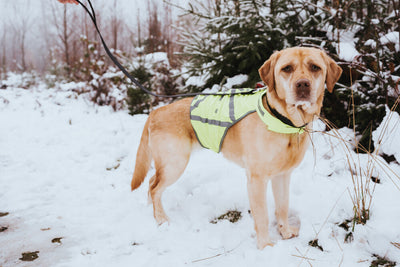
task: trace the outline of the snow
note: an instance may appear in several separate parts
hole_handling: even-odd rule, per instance
[[[244,170],[211,151],[201,150],[194,153],[185,172],[178,181],[167,189],[163,197],[164,207],[171,220],[169,225],[157,226],[152,215],[152,207],[147,204],[147,182],[134,192],[130,192],[130,181],[142,129],[147,116],[143,115],[130,116],[124,111],[115,112],[109,107],[99,107],[66,88],[73,88],[72,84],[66,85],[63,90],[46,88],[40,85],[24,89],[14,87],[10,81],[6,90],[0,90],[0,212],[9,212],[7,216],[0,217],[0,227],[9,227],[0,234],[0,266],[251,266],[370,266],[374,253],[400,263],[400,250],[390,242],[400,243],[399,223],[400,219],[400,190],[393,185],[397,178],[381,175],[381,184],[376,184],[371,209],[371,218],[366,225],[355,225],[354,242],[344,243],[345,231],[337,225],[352,217],[353,211],[349,194],[353,187],[340,140],[318,132],[312,134],[312,144],[302,164],[293,172],[291,186],[290,223],[300,226],[299,237],[283,241],[277,232],[272,192],[268,189],[268,202],[270,218],[270,234],[275,246],[257,250],[252,218],[248,212],[249,208]],[[221,221],[214,225],[209,222],[232,208],[242,212],[243,218],[236,223]],[[33,263],[20,261],[21,253],[39,251],[38,258]],[[388,147],[383,144],[381,149],[389,153],[391,147],[398,160],[399,144],[392,140]],[[340,129],[339,133],[352,141],[351,129]],[[314,238],[325,251],[307,245]],[[388,134],[396,141],[400,136],[397,128]],[[396,174],[400,173],[400,166],[392,162],[391,167]],[[325,127],[318,121],[313,129],[321,131]],[[390,127],[394,126],[397,114],[391,119]],[[52,243],[53,238],[61,238],[61,243]],[[367,158],[358,157],[362,166]]]
[[[83,82],[77,82],[79,83],[73,82],[69,82],[67,83],[63,83],[59,84],[59,88],[63,91],[67,91],[66,92],[73,90],[81,89],[85,87],[85,83]]]
[[[153,64],[158,63],[162,63],[167,65],[168,66],[169,66],[169,62],[168,58],[167,53],[163,52],[154,52],[156,53],[152,53],[144,55],[143,58],[144,62]]]
[[[387,34],[380,38],[380,40],[382,44],[393,43],[399,43],[399,33],[398,31],[394,31]]]
[[[385,44],[391,43],[395,44],[395,47],[396,51],[399,51],[400,49],[399,35],[400,35],[398,31],[392,31],[394,32],[389,32],[389,33],[385,35],[380,38],[380,41],[382,45],[387,45]]]
[[[338,52],[339,58],[345,61],[349,62],[353,61],[353,59],[359,55],[360,55],[358,51],[355,48],[355,47],[354,43],[350,42],[340,42],[339,45]]]
[[[225,88],[229,89],[234,88],[232,87],[236,85],[240,85],[242,84],[248,80],[248,75],[242,74],[240,74],[230,78],[227,78],[226,83],[222,86]]]
[[[346,31],[340,30],[339,32],[340,40],[337,44],[336,50],[339,57],[341,59],[345,61],[349,62],[353,61],[356,57],[360,55],[360,54],[355,47],[355,43],[358,39],[354,36],[356,31],[357,30],[351,31]],[[327,25],[327,37],[332,40],[336,40],[336,37],[338,34],[337,30],[333,30],[333,28],[331,25]]]
[[[200,87],[204,85],[205,85],[206,81],[205,76],[190,76],[186,81],[186,86],[187,86],[191,85]]]
[[[239,74],[232,77],[226,79],[226,82],[221,86],[216,84],[211,87],[213,88],[207,88],[202,92],[206,93],[210,93],[217,92],[223,90],[228,90],[233,88],[234,86],[242,84],[248,80],[248,75],[243,74]],[[197,86],[201,86],[205,84],[208,74],[201,76],[193,76],[189,77],[186,81],[186,86],[192,85]]]
[[[395,50],[398,51],[400,50],[399,37],[399,32],[395,31],[394,31],[386,34],[379,38],[379,41],[381,45],[386,45],[390,43],[394,44]],[[365,42],[365,45],[368,45],[375,49],[376,47],[376,41],[371,39]]]
[[[400,117],[398,113],[390,111],[387,107],[386,110],[386,115],[383,120],[381,124],[373,134],[373,140],[375,144],[381,143],[382,144],[378,147],[380,151],[388,155],[393,155],[399,163],[400,161],[400,142],[398,142],[398,138],[400,135]]]

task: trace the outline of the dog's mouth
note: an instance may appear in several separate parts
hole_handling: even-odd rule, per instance
[[[300,111],[305,112],[312,110],[315,104],[308,100],[301,100],[297,101],[287,101],[287,102],[292,109],[295,109]]]
[[[313,119],[314,115],[318,113],[316,103],[312,103],[311,101],[307,101],[301,100],[303,101],[297,101],[293,103],[287,103],[287,109],[289,113],[293,123],[297,126],[302,125],[309,123]]]
[[[293,108],[295,108],[303,111],[307,111],[311,109],[312,109],[316,102],[315,96],[310,92],[305,95],[306,94],[298,94],[298,92],[293,92],[292,90],[292,93],[288,94],[287,98],[286,99],[286,103]]]
[[[295,108],[297,108],[304,111],[307,109],[311,108],[312,104],[310,101],[306,101],[302,100],[304,101],[298,101],[294,104]]]

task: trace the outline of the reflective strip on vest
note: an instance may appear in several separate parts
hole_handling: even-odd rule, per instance
[[[221,149],[224,138],[229,128],[242,119],[251,113],[256,112],[264,123],[268,126],[268,129],[275,132],[288,134],[295,133],[304,133],[304,128],[299,128],[290,126],[284,123],[266,111],[262,103],[262,97],[266,94],[266,90],[255,91],[252,89],[233,89],[228,91],[219,93],[218,95],[198,95],[192,101],[190,111],[190,115],[191,123],[199,143],[204,147],[219,153]]]

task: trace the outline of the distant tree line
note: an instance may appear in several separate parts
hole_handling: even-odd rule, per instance
[[[0,74],[9,71],[18,71],[22,72],[32,70],[43,72],[56,66],[67,75],[73,75],[74,66],[86,56],[89,48],[81,43],[87,40],[93,44],[99,53],[104,53],[100,45],[96,31],[90,19],[80,6],[68,4],[61,4],[57,1],[39,0],[34,2],[27,0],[17,0],[4,3],[8,15],[0,17]],[[117,0],[113,0],[106,3],[93,1],[99,26],[109,46],[115,50],[133,56],[138,54],[163,51],[171,55],[182,47],[176,44],[177,38],[177,32],[170,29],[175,22],[171,12],[171,6],[161,1],[148,0],[140,12],[133,6],[130,12],[133,16],[138,16],[135,22],[121,15],[124,7]],[[37,12],[30,12],[33,8]]]
[[[159,100],[146,96],[131,84],[106,56],[94,26],[89,17],[79,5],[61,4],[55,0],[50,1],[44,0],[32,2],[28,0],[17,0],[2,4],[9,8],[9,16],[0,18],[0,52],[0,78],[4,79],[8,72],[28,72],[32,71],[44,75],[49,87],[54,86],[56,81],[69,81],[84,82],[88,85],[74,89],[78,94],[87,94],[92,101],[100,105],[110,105],[115,109],[128,108],[132,114],[149,112],[150,108],[158,104]],[[113,53],[143,84],[162,94],[172,94],[179,86],[181,80],[172,73],[172,68],[177,67],[179,63],[174,54],[182,50],[182,45],[178,44],[178,32],[172,28],[180,23],[172,14],[172,6],[161,1],[152,0],[144,1],[141,10],[133,5],[133,9],[129,13],[133,16],[137,16],[136,21],[122,16],[124,7],[116,0],[105,2],[93,2],[99,27],[106,42]],[[168,57],[168,62],[145,62],[146,55],[155,52],[165,52]],[[33,8],[37,12],[29,12]]]

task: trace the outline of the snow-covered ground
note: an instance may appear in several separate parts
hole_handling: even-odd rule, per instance
[[[40,86],[26,90],[10,86],[5,90],[0,90],[0,216],[0,251],[0,266],[147,266],[219,266],[370,266],[375,254],[400,264],[400,181],[394,174],[390,178],[380,173],[381,184],[376,184],[371,209],[371,218],[366,225],[355,225],[352,242],[344,243],[346,231],[337,225],[353,217],[352,202],[349,194],[353,187],[351,176],[346,165],[346,157],[339,141],[319,133],[312,134],[313,143],[302,164],[293,174],[291,186],[290,222],[300,226],[299,237],[283,241],[277,232],[272,194],[269,187],[268,200],[270,219],[270,234],[276,246],[257,251],[252,218],[248,212],[249,208],[244,171],[215,153],[204,150],[195,152],[185,172],[179,181],[168,188],[163,197],[165,209],[171,220],[169,225],[157,226],[152,215],[152,207],[147,204],[147,182],[135,192],[130,192],[130,181],[142,129],[146,119],[145,115],[130,116],[125,112],[113,112],[110,108],[96,106],[68,90],[46,89]],[[391,150],[400,161],[399,116],[392,116],[390,135],[397,133],[384,149]],[[209,222],[229,210],[236,210],[242,212],[242,217],[236,224],[223,220],[215,224]],[[37,252],[38,258],[31,262],[19,260],[24,252]],[[364,166],[367,161],[365,154],[359,157],[352,156]],[[309,246],[309,242],[316,239],[323,250]],[[400,166],[392,162],[390,166],[395,173],[400,174]],[[347,129],[340,129],[341,134],[352,133]],[[316,128],[322,128],[321,123],[317,123]]]

